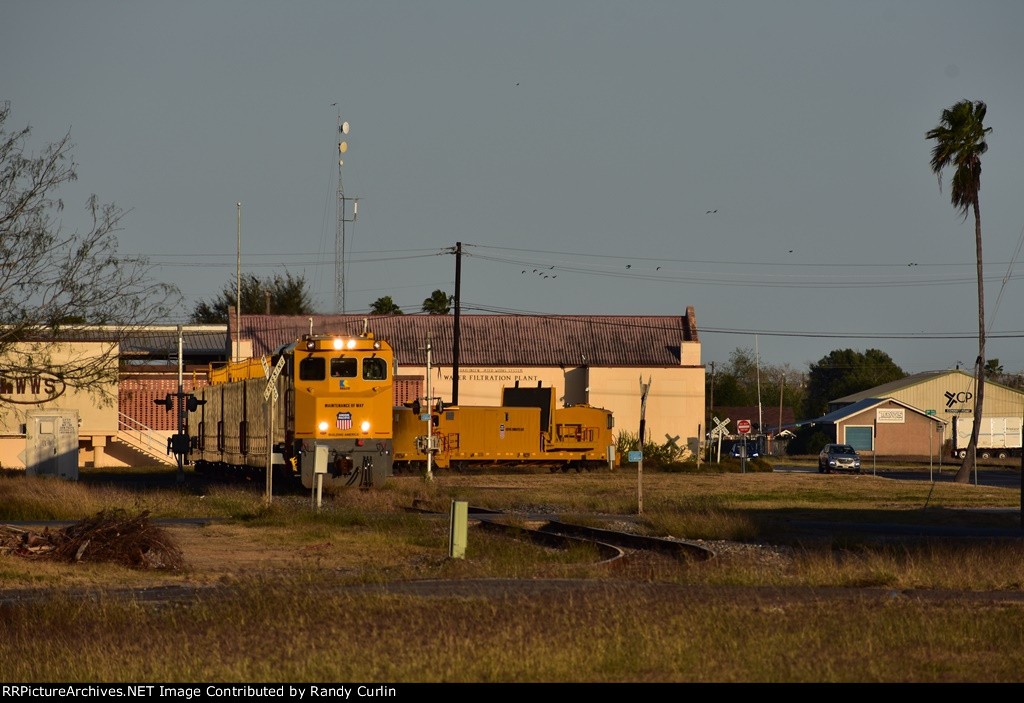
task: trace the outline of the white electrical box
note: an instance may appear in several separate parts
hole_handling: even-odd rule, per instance
[[[77,410],[31,411],[27,414],[25,463],[27,476],[55,476],[69,480],[78,480],[79,439],[78,434],[79,415]]]
[[[329,447],[322,445],[315,445],[314,474],[327,474],[328,458]]]

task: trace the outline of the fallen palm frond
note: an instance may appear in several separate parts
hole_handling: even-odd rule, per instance
[[[124,509],[104,511],[57,531],[46,529],[39,533],[8,526],[0,527],[0,551],[26,557],[68,562],[113,562],[130,568],[178,570],[185,565],[181,550],[167,533],[150,522],[148,510],[131,517]]]

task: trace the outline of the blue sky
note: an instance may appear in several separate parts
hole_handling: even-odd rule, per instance
[[[347,196],[361,196],[358,221],[347,229],[346,309],[357,313],[385,294],[412,313],[436,287],[453,291],[454,259],[445,251],[463,241],[463,298],[467,311],[502,310],[557,314],[679,314],[694,305],[706,362],[725,362],[732,348],[757,344],[763,360],[802,368],[836,348],[881,348],[909,372],[971,364],[977,353],[973,223],[961,221],[930,172],[926,131],[937,124],[942,109],[963,98],[987,101],[990,136],[981,193],[988,315],[994,318],[988,352],[1010,371],[1024,371],[1024,272],[1007,270],[1024,228],[1019,166],[1024,160],[1022,2],[878,2],[262,2],[7,2],[0,32],[0,98],[11,102],[10,128],[32,124],[35,147],[71,131],[80,179],[65,191],[65,227],[77,225],[90,192],[130,210],[119,238],[123,254],[149,256],[156,276],[179,285],[187,297],[178,321],[185,321],[196,299],[211,299],[235,273],[238,201],[242,202],[242,269],[262,276],[286,269],[309,280],[320,312],[334,310],[338,110],[351,127],[342,178]]]

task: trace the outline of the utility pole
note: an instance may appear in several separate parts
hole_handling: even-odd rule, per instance
[[[639,443],[640,459],[638,463],[637,483],[638,499],[638,515],[643,513],[643,499],[642,478],[644,439],[646,428],[646,423],[645,416],[647,399],[652,381],[650,375],[648,381],[645,385],[641,374],[640,379],[641,401],[639,432]]]
[[[455,272],[454,314],[453,323],[452,374],[452,404],[456,406],[459,402],[459,359],[460,335],[461,289],[461,262],[462,246],[461,242],[457,242],[455,250],[456,261]]]
[[[183,333],[182,326],[178,324],[177,328],[178,378],[177,397],[178,401],[177,406],[177,431],[179,436],[185,434],[185,426],[187,419],[187,414],[186,403],[184,402],[183,379]],[[177,467],[177,483],[184,483],[184,454],[176,453]]]
[[[711,428],[711,421],[713,417],[713,408],[714,376],[715,362],[710,362],[711,371],[710,384],[710,398],[707,422],[707,427]],[[708,447],[708,461],[710,461],[711,452],[713,451],[712,445],[712,441],[709,440]]]
[[[779,405],[778,426],[776,430],[776,436],[781,432],[783,417],[783,400],[785,376],[785,372],[783,371],[780,378]]]
[[[234,361],[240,360],[240,322],[241,292],[240,269],[241,245],[240,224],[241,202],[237,202],[237,256],[236,279],[236,304],[235,308],[236,316],[236,347]]]
[[[759,352],[758,349],[758,336],[755,334],[755,352],[756,374],[758,409],[758,434],[763,436],[764,432],[760,380]]]

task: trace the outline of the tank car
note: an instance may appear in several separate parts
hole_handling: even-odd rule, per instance
[[[270,359],[250,359],[210,369],[210,384],[196,393],[202,401],[197,411],[195,462],[198,471],[214,467],[230,467],[266,471],[268,434],[267,368],[274,368],[281,357],[285,360],[276,382],[277,395],[269,398],[275,409],[273,448],[274,472],[300,478],[304,487],[312,487],[316,446],[326,446],[328,459],[324,487],[328,489],[350,486],[381,486],[392,473],[392,424],[394,357],[391,345],[366,331],[356,336],[308,335],[279,349]]]

